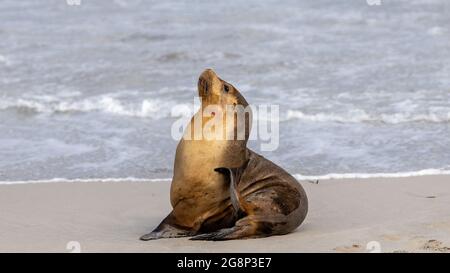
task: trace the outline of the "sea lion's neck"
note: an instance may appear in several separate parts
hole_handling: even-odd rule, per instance
[[[184,147],[178,152],[187,153],[191,153],[191,151],[205,151],[205,152],[197,155],[219,167],[238,167],[244,164],[248,157],[247,146],[247,139],[240,140],[236,140],[234,136],[235,132],[235,126],[226,126],[223,122],[224,128],[215,128],[214,124],[218,124],[218,117],[203,116],[200,109],[192,118],[190,123],[186,130],[183,138],[180,142],[179,146]]]
[[[185,131],[183,137],[186,140],[209,140],[213,141],[232,140],[237,140],[240,144],[243,140],[245,145],[246,145],[250,132],[250,119],[244,116],[241,120],[235,113],[227,114],[221,109],[218,110],[212,114],[208,113],[204,113],[201,108],[192,118]]]

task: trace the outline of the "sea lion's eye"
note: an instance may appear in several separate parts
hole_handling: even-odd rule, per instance
[[[225,92],[229,92],[229,87],[226,85],[224,85],[224,90]]]

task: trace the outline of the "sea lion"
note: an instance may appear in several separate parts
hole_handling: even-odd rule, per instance
[[[209,116],[201,115],[211,106],[217,106],[218,111],[224,111],[229,105],[247,107],[248,103],[238,90],[231,84],[219,78],[213,70],[207,69],[199,77],[198,90],[201,101],[201,108],[193,117],[177,147],[174,166],[174,173],[170,194],[173,210],[152,232],[141,237],[140,240],[150,240],[162,238],[189,237],[193,240],[222,240],[254,238],[286,234],[296,229],[305,219],[308,209],[308,200],[304,190],[297,180],[277,165],[246,147],[251,126],[249,114],[245,116],[245,127],[245,137],[241,139],[237,137],[238,126],[235,115],[231,126],[225,128],[221,133],[225,136],[233,135],[233,139],[206,139],[195,130],[195,121],[201,120],[202,127],[217,114],[214,110]]]

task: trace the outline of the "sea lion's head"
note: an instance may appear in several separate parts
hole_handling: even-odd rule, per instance
[[[222,125],[226,124],[223,134],[227,136],[227,138],[232,135],[232,140],[248,140],[251,127],[252,112],[247,102],[240,92],[231,84],[223,80],[211,69],[206,69],[200,76],[198,82],[198,90],[201,101],[201,106],[204,111],[204,117],[206,121],[213,117],[219,118],[222,117],[223,121]],[[232,121],[233,126],[228,127],[229,123],[226,121]],[[227,118],[229,117],[233,118],[233,120]]]
[[[206,69],[200,76],[198,82],[198,90],[202,103],[203,108],[208,105],[218,105],[224,107],[227,105],[242,105],[243,107],[247,107],[248,103],[238,90],[234,86],[218,77],[218,75],[211,69]]]

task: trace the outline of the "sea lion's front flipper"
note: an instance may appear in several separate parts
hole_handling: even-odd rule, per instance
[[[228,168],[222,167],[220,168],[216,168],[215,171],[216,171],[223,174],[228,177],[229,177],[230,181],[230,196],[231,202],[235,211],[236,215],[240,218],[246,214],[245,202],[241,196],[237,188],[237,185],[239,181],[241,175],[243,171],[243,167],[237,168]]]
[[[171,212],[157,227],[151,232],[140,237],[140,240],[146,241],[150,240],[154,240],[164,238],[170,238],[187,237],[192,236],[196,233],[194,231],[187,229],[183,229],[179,227],[177,227],[174,223],[174,218],[172,214]]]

